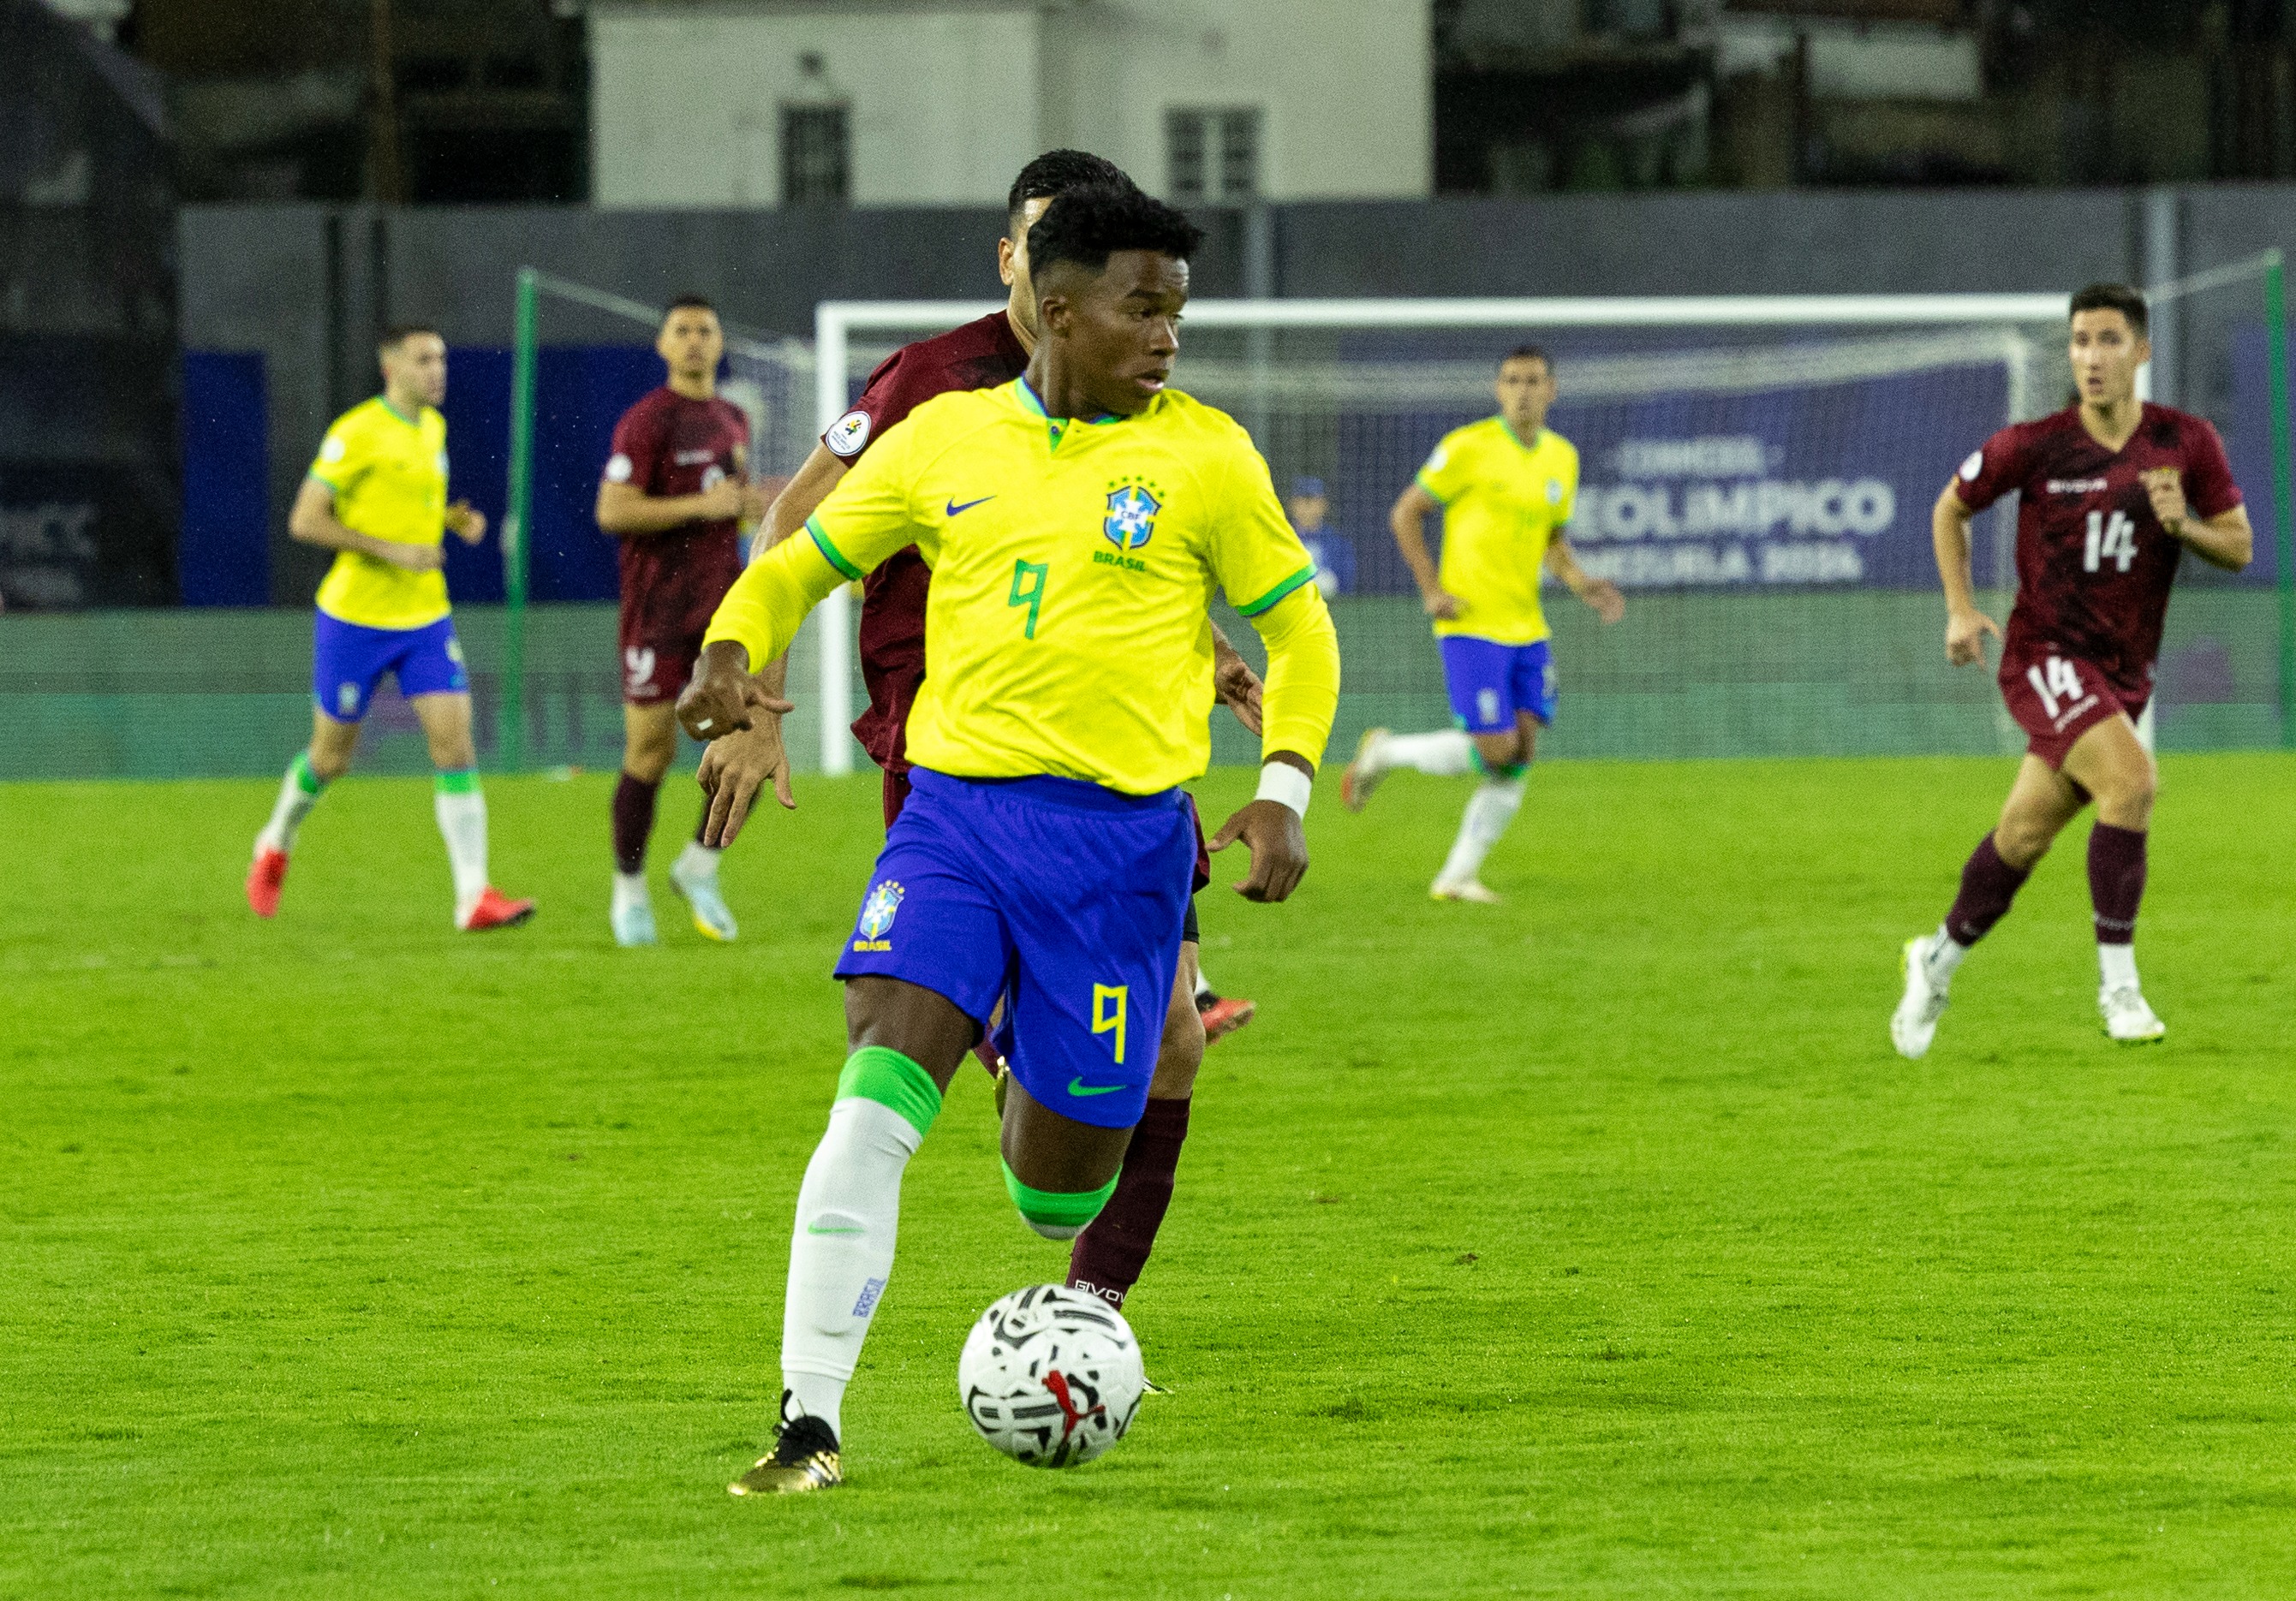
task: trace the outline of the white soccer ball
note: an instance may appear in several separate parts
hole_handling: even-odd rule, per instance
[[[959,1357],[960,1396],[975,1427],[991,1445],[1028,1466],[1064,1467],[1092,1460],[1126,1434],[1145,1387],[1138,1342],[1118,1310],[1096,1295],[1051,1284],[1017,1290],[993,1303],[974,1325]]]

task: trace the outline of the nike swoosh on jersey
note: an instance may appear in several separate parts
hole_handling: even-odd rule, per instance
[[[951,500],[945,504],[945,516],[951,518],[995,498],[993,494],[959,504]]]
[[[1071,1096],[1082,1098],[1111,1093],[1128,1087],[1123,1085],[1086,1086],[1079,1076],[1072,1079],[1067,1090]]]

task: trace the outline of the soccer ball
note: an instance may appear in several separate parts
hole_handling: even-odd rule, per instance
[[[991,1445],[1028,1466],[1064,1467],[1092,1460],[1127,1433],[1145,1386],[1138,1344],[1119,1311],[1096,1295],[1051,1284],[1017,1290],[993,1303],[974,1325],[960,1356],[958,1376],[962,1400],[975,1427]]]

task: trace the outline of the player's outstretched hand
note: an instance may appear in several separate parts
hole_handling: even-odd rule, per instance
[[[1605,579],[1592,579],[1580,598],[1596,613],[1600,621],[1606,625],[1618,623],[1625,615],[1626,604],[1622,592],[1614,582]]]
[[[466,501],[457,501],[447,507],[444,524],[467,544],[475,545],[483,540],[488,526],[488,520],[483,513],[473,507]]]
[[[1456,620],[1461,613],[1461,604],[1457,597],[1439,588],[1422,592],[1423,609],[1427,615],[1438,620]]]
[[[723,639],[706,646],[692,678],[678,698],[676,709],[680,724],[694,738],[707,742],[753,726],[754,713],[784,714],[793,708],[792,703],[769,697],[749,673],[746,649],[739,642]]]
[[[713,740],[706,748],[696,775],[709,802],[700,842],[707,848],[720,849],[734,843],[763,788],[768,783],[783,808],[795,809],[791,774],[777,716],[758,717],[751,727]]]
[[[1946,652],[1949,664],[1962,666],[1980,662],[1983,655],[1982,637],[1988,633],[1997,640],[2001,637],[2001,630],[1987,614],[1972,608],[1966,609],[1949,611],[1946,639]]]
[[[1232,815],[1209,843],[1209,850],[1218,854],[1241,840],[1250,853],[1250,877],[1232,886],[1248,900],[1267,903],[1281,903],[1295,889],[1308,868],[1308,860],[1300,816],[1278,800],[1254,799]]]
[[[1214,685],[1218,698],[1248,731],[1256,736],[1262,731],[1262,682],[1249,663],[1231,647],[1227,647],[1216,637]]]

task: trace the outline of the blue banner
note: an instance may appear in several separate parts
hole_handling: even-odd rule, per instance
[[[1573,396],[1567,359],[1549,425],[1579,449],[1582,487],[1568,534],[1585,569],[1632,588],[1734,589],[1785,586],[1936,588],[1930,519],[1936,498],[1963,460],[2006,421],[2009,373],[2002,362],[1952,365],[1757,390],[1677,390],[1629,398]],[[1341,514],[1356,526],[1366,589],[1408,591],[1411,580],[1361,507],[1385,508],[1443,433],[1485,413],[1341,418],[1339,478]],[[1991,583],[2005,518],[1975,519],[1973,566],[1980,586]],[[1406,467],[1398,453],[1416,448]]]

